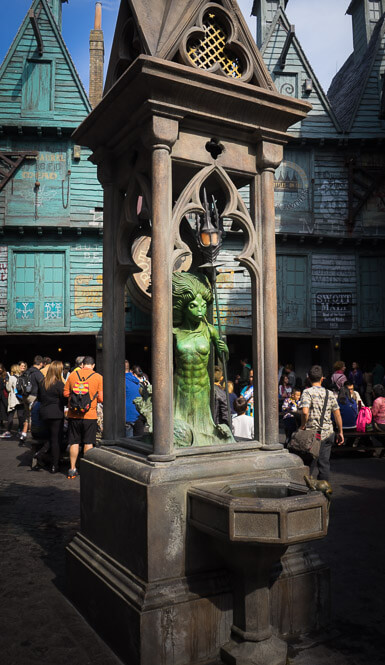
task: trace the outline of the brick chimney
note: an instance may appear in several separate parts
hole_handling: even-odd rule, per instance
[[[102,2],[96,2],[95,7],[95,15],[94,28],[90,33],[90,65],[89,88],[89,98],[92,109],[101,101],[103,94],[104,60],[104,41],[103,32],[101,28],[102,10]]]

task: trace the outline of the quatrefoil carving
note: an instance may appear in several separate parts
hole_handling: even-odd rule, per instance
[[[197,67],[207,71],[246,82],[250,80],[253,72],[250,58],[245,48],[237,38],[237,29],[229,12],[216,3],[209,3],[203,7],[199,15],[195,26],[189,29],[184,36],[180,49],[180,56],[184,64]]]

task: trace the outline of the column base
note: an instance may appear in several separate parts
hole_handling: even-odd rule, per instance
[[[225,645],[220,652],[222,661],[228,665],[286,665],[287,659],[287,643],[272,635],[270,638],[259,642],[240,642],[233,640]]]

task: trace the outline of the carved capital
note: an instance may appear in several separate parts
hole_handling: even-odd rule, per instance
[[[281,162],[283,158],[283,145],[269,142],[262,139],[257,145],[257,149],[256,164],[258,169],[262,171],[266,170],[273,171],[278,167]]]
[[[178,137],[179,127],[179,122],[172,118],[168,118],[156,115],[153,115],[149,121],[143,133],[142,139],[145,146],[151,149],[155,149],[161,147],[167,148],[170,151]]]

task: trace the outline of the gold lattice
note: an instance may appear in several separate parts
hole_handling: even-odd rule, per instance
[[[227,36],[224,30],[217,20],[214,14],[210,13],[205,15],[203,23],[205,36],[201,39],[193,38],[187,43],[187,52],[190,59],[196,66],[205,69],[209,69],[219,62],[222,69],[227,76],[239,79],[242,75],[242,67],[239,58],[233,55],[230,51],[226,51],[226,46]]]

